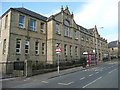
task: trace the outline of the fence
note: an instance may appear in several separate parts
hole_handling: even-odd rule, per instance
[[[39,73],[44,73],[48,72],[55,71],[57,70],[57,66],[58,66],[57,62],[53,64],[49,64],[52,62],[50,61],[45,64],[43,63],[45,62],[40,62],[36,61],[38,62],[32,61],[32,75],[41,74]],[[74,67],[81,66],[82,64],[80,60],[78,60],[66,61],[60,60],[59,64],[60,68],[60,70]]]
[[[2,72],[4,72],[3,76],[5,77],[5,76],[9,77],[13,76],[11,77],[18,76],[29,76],[39,74],[53,71],[57,71],[57,67],[58,65],[57,61],[53,62],[54,61],[41,62],[43,61],[32,61],[26,60],[28,61],[19,61],[3,63],[0,64],[2,68]],[[60,60],[59,64],[60,68],[60,70],[74,67],[80,66],[82,65],[81,60],[70,60],[72,61],[68,60],[69,61],[64,60]],[[52,64],[50,63],[53,63],[54,64]]]

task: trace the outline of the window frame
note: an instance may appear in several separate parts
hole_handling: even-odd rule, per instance
[[[8,15],[6,15],[5,18],[5,30],[8,26]]]
[[[65,36],[69,37],[70,35],[70,22],[68,20],[64,20],[64,36]]]
[[[26,55],[29,54],[30,43],[29,40],[25,40],[25,53]],[[28,48],[26,48],[27,45]],[[27,50],[27,54],[26,52]]]
[[[58,23],[56,23],[56,34],[60,34],[60,24]]]
[[[78,56],[78,46],[75,46],[75,56]]]
[[[70,56],[74,55],[72,53],[72,48],[73,48],[71,44],[70,46]]]
[[[37,40],[35,43],[35,55],[39,55],[39,42]],[[37,42],[37,45],[36,44]],[[36,48],[37,47],[37,50]],[[37,52],[37,53],[36,54],[36,52]]]
[[[43,32],[45,31],[45,23],[44,22],[40,22],[40,31]]]
[[[67,56],[67,44],[64,44],[64,55]]]
[[[36,29],[37,21],[34,19],[30,18],[29,25],[30,32],[31,31],[36,31]],[[31,24],[32,24],[32,25],[31,26]]]
[[[18,27],[23,28],[25,27],[25,16],[23,15],[19,15],[18,23]],[[20,16],[24,18],[23,19],[22,22],[20,22]]]
[[[3,46],[3,54],[7,53],[6,52],[6,39],[4,39]]]
[[[45,43],[42,43],[42,55],[45,55]]]
[[[21,52],[21,39],[18,39],[17,37],[16,42],[16,49],[14,50],[16,50],[16,54],[20,54]],[[19,51],[18,53],[17,51],[18,49]],[[19,45],[19,49],[18,46],[17,45]],[[19,44],[18,42],[19,40]]]

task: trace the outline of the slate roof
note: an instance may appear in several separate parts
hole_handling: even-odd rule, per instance
[[[118,41],[113,41],[109,43],[108,44],[108,48],[118,47]]]
[[[44,16],[34,12],[25,8],[10,8],[17,11],[31,16],[44,21],[47,21],[48,18]]]

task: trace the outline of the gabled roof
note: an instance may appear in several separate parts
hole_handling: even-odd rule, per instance
[[[14,10],[25,14],[38,19],[45,21],[47,21],[47,17],[44,16],[39,14],[27,9],[22,7],[23,8],[10,8],[6,13],[11,9],[12,10]],[[3,15],[4,15],[4,14],[3,13]]]
[[[116,40],[117,41],[113,41],[109,43],[108,44],[108,48],[118,47],[118,41]]]

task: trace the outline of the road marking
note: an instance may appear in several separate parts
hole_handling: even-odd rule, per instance
[[[98,69],[95,69],[95,71],[98,71]]]
[[[84,78],[86,77],[82,77],[82,78],[79,79],[81,80],[86,79]]]
[[[26,81],[30,79],[31,78],[27,78],[23,81]]]
[[[90,85],[91,84],[92,84],[98,80],[102,78],[103,77],[100,77],[95,80],[82,87],[83,88],[84,88]]]
[[[64,85],[69,85],[75,82],[72,82],[74,81],[67,83],[59,83],[57,84]]]
[[[109,74],[116,70],[118,69],[115,69],[111,71],[110,70]]]
[[[45,83],[49,83],[46,81],[41,81],[41,82]]]
[[[98,73],[100,72],[96,72],[96,74]]]
[[[92,74],[88,75],[90,76],[94,75]]]
[[[6,79],[0,79],[0,81],[2,81],[13,80],[17,78],[8,78]]]

